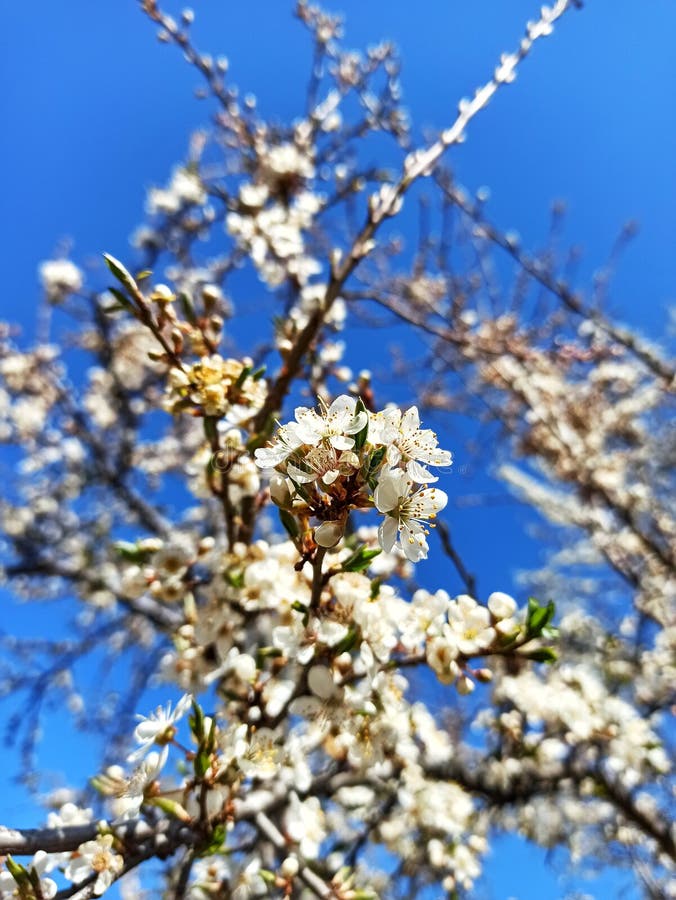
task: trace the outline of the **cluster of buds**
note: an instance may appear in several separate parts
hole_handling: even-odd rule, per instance
[[[451,453],[438,448],[436,435],[430,429],[421,429],[417,407],[412,407],[404,414],[394,407],[379,413],[370,413],[361,401],[343,394],[329,406],[321,404],[319,412],[302,406],[295,410],[295,421],[279,428],[270,446],[255,451],[258,466],[277,470],[270,484],[272,500],[285,511],[287,527],[300,523],[302,533],[312,530],[315,543],[323,547],[334,547],[343,536],[350,510],[374,508],[385,516],[379,528],[379,543],[384,550],[391,551],[397,543],[407,558],[414,562],[427,557],[428,522],[446,505],[447,495],[442,491],[427,485],[438,480],[425,466],[448,466],[452,460]]]

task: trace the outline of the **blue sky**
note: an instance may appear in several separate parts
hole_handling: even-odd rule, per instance
[[[585,249],[580,274],[587,277],[604,264],[622,223],[636,219],[640,231],[624,256],[609,296],[612,310],[656,339],[662,336],[676,281],[675,239],[676,59],[673,48],[676,7],[672,1],[594,0],[581,11],[568,14],[552,36],[537,47],[511,84],[470,127],[467,143],[450,157],[460,181],[473,191],[484,184],[491,188],[490,217],[506,229],[516,229],[532,249],[544,242],[551,202],[562,198],[569,204],[564,237]],[[70,239],[79,263],[108,250],[123,259],[129,254],[128,237],[142,218],[145,189],[165,181],[174,163],[184,158],[190,132],[206,123],[212,107],[192,97],[198,78],[175,50],[157,43],[150,25],[131,0],[37,0],[5,5],[0,49],[3,198],[5,232],[0,251],[3,277],[0,316],[20,321],[32,333],[38,296],[37,265]],[[346,13],[346,44],[357,49],[388,36],[402,52],[404,97],[416,128],[440,128],[452,119],[458,100],[488,78],[501,51],[516,48],[525,21],[538,13],[534,0],[420,0],[415,4],[402,0],[334,0],[326,8]],[[292,18],[287,0],[258,0],[246,3],[195,0],[194,40],[203,50],[229,56],[233,81],[258,95],[262,112],[288,120],[301,113],[310,50],[303,30]],[[507,840],[491,865],[493,899],[559,896],[555,878],[537,858]],[[533,546],[512,541],[502,549],[491,589],[502,586],[511,569],[534,563]],[[0,802],[0,818],[30,815],[27,801],[12,790]],[[483,519],[467,524],[468,553],[480,554]],[[71,751],[55,747],[49,763],[55,769]],[[591,891],[597,897],[615,896],[614,882]],[[524,886],[523,865],[533,866]]]

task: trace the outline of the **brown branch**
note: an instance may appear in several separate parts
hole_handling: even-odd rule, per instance
[[[472,597],[476,597],[476,579],[474,575],[468,571],[459,555],[452,544],[450,530],[446,523],[442,522],[437,522],[436,524],[443,550],[453,563],[468,592]]]

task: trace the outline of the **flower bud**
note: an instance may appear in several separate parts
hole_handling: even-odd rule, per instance
[[[474,675],[477,680],[482,683],[490,683],[493,679],[493,673],[490,669],[486,668],[481,668],[474,671]]]
[[[336,693],[336,689],[332,674],[328,667],[320,665],[316,665],[311,667],[308,673],[308,686],[314,695],[318,697],[322,700],[328,700]]]
[[[330,548],[335,546],[339,542],[343,535],[344,529],[343,523],[338,521],[326,521],[316,528],[314,534],[315,542],[320,546],[326,548]]]
[[[463,672],[458,678],[456,682],[456,688],[461,695],[467,695],[474,691],[475,687],[474,681],[465,674]]]
[[[511,596],[503,592],[498,591],[491,593],[488,599],[488,608],[492,615],[497,619],[507,619],[515,614],[517,607],[516,603]]]
[[[298,874],[299,868],[299,864],[298,859],[294,856],[290,856],[285,858],[281,866],[281,873],[285,878],[290,879],[294,878]]]
[[[292,498],[287,479],[280,474],[274,474],[270,480],[270,494],[271,498],[275,504],[282,508],[288,508],[291,504]]]

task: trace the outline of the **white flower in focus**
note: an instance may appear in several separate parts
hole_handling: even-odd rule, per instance
[[[403,414],[397,409],[388,409],[371,417],[369,436],[370,443],[387,445],[386,460],[391,468],[400,467],[405,468],[410,479],[417,484],[431,483],[439,480],[420,463],[437,466],[446,466],[452,464],[452,455],[449,451],[438,449],[436,433],[429,429],[420,429],[420,420],[417,407],[413,406]]]
[[[288,458],[303,442],[296,432],[296,423],[291,423],[285,426],[280,426],[276,432],[274,441],[271,446],[256,449],[254,454],[256,464],[261,468],[274,468]]]
[[[315,446],[326,440],[333,447],[338,450],[351,450],[354,446],[354,440],[351,436],[361,431],[367,423],[368,417],[365,411],[355,412],[356,399],[342,394],[333,401],[328,408],[324,408],[321,414],[310,408],[299,407],[294,411],[297,424],[295,431],[302,443]]]
[[[425,526],[447,503],[447,494],[435,488],[412,490],[413,482],[403,470],[389,470],[382,475],[376,488],[374,498],[376,508],[382,513],[386,514],[386,518],[379,528],[378,537],[380,545],[385,551],[391,552],[399,536],[401,548],[407,558],[413,562],[427,558],[429,548],[425,537],[429,532]]]
[[[171,703],[167,703],[166,708],[159,707],[147,717],[138,714],[139,723],[135,729],[134,736],[141,746],[127,757],[128,761],[133,762],[142,758],[155,743],[163,747],[172,740],[176,731],[175,724],[187,711],[191,707],[192,697],[189,693],[181,698],[172,713]]]
[[[98,897],[107,890],[120,872],[125,864],[122,856],[111,851],[114,838],[112,834],[98,835],[96,840],[86,842],[78,847],[76,856],[71,860],[66,868],[65,873],[67,878],[77,884],[83,881],[93,873],[97,874],[93,889],[93,894]]]

